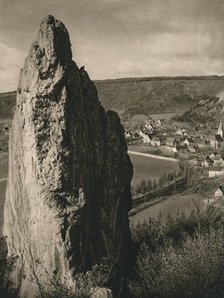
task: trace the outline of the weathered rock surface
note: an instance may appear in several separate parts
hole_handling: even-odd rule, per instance
[[[112,291],[106,288],[95,288],[97,289],[92,289],[91,297],[89,298],[113,298],[113,296]]]
[[[130,242],[130,236],[127,213],[131,206],[130,182],[132,177],[132,166],[128,156],[124,133],[118,115],[112,111],[105,112],[98,99],[97,91],[84,68],[79,69],[73,60],[68,32],[62,22],[55,20],[53,16],[47,16],[42,22],[36,40],[32,45],[21,72],[17,95],[17,105],[12,125],[9,146],[9,173],[5,206],[3,231],[7,238],[9,256],[16,255],[18,259],[14,273],[14,282],[20,289],[20,296],[33,298],[39,295],[38,284],[44,285],[52,279],[70,279],[77,272],[90,269],[92,264],[99,262],[102,256],[110,257],[114,265],[109,278],[110,284],[116,284],[125,273]]]

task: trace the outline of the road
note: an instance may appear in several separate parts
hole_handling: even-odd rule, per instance
[[[178,162],[179,160],[174,158],[161,156],[152,154],[138,152],[132,151],[128,151],[128,154],[130,154],[142,156],[152,158],[163,160],[172,161],[174,162]]]
[[[3,151],[0,151],[0,161],[1,161],[7,158],[8,157],[8,153]]]
[[[0,182],[6,181],[8,179],[6,178],[2,178],[1,177]]]

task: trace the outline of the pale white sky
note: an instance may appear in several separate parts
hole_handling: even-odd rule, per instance
[[[19,71],[28,52],[31,44],[34,40],[41,21],[45,15],[50,14],[63,21],[70,34],[73,51],[73,57],[79,66],[85,65],[92,79],[99,79],[125,77],[150,76],[163,76],[224,74],[224,0],[0,0],[0,92],[17,89]]]

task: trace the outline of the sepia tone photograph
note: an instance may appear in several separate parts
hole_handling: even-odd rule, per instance
[[[0,288],[0,298],[224,298],[224,292],[224,0],[0,0]]]

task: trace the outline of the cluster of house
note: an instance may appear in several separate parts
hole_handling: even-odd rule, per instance
[[[220,154],[219,154],[216,152],[213,153],[204,157],[199,155],[195,158],[193,159],[192,164],[195,166],[199,167],[214,168],[224,168],[224,161]]]
[[[164,146],[171,149],[171,150],[175,152],[183,150],[184,151],[189,151],[193,153],[207,147],[209,147],[213,149],[218,149],[219,145],[218,141],[214,142],[213,138],[207,139],[209,138],[204,138],[193,136],[181,135],[183,136],[175,135],[171,135],[167,136],[166,134],[156,136],[152,134],[146,133],[141,130],[139,133],[143,143],[158,147],[160,146]]]
[[[145,120],[143,123],[142,127],[142,131],[149,132],[147,133],[152,133],[156,131],[156,129],[160,128],[163,124],[164,126],[165,120],[163,119],[158,119],[156,120]]]
[[[128,144],[136,141],[140,141],[141,139],[141,137],[139,133],[137,132],[133,132],[129,129],[125,129],[125,137],[128,143]]]
[[[208,177],[211,178],[224,176],[224,160],[221,155],[216,152],[213,153],[204,157],[199,155],[197,157],[190,161],[188,162],[190,163],[194,166],[200,168],[200,167],[208,169]]]
[[[185,129],[177,129],[176,133],[172,135],[167,135],[165,132],[161,135],[155,135],[155,128],[149,122],[145,122],[144,128],[142,128],[134,134],[135,138],[140,137],[143,143],[158,147],[160,146],[164,146],[175,152],[182,150],[186,150],[194,153],[203,149],[213,149],[215,150],[219,148],[224,141],[223,136],[223,129],[221,121],[218,130],[216,134],[212,135],[189,136],[189,135]],[[131,138],[131,132],[128,132],[126,135],[127,138]]]

